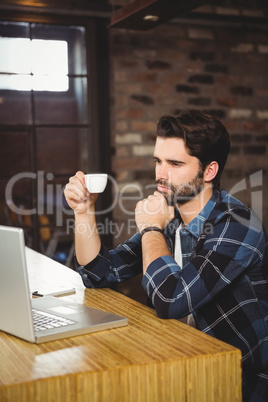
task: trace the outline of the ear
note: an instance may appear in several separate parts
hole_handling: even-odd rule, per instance
[[[218,172],[219,168],[219,166],[217,162],[215,161],[213,161],[209,164],[208,164],[204,172],[204,178],[205,182],[212,182],[213,180],[216,176]]]

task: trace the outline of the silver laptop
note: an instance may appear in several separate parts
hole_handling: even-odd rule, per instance
[[[127,325],[128,321],[126,318],[100,310],[64,300],[60,298],[49,296],[32,299],[29,286],[23,229],[5,226],[0,226],[0,330],[34,343],[39,343],[97,331]]]

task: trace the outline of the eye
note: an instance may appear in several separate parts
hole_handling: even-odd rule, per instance
[[[185,164],[181,161],[174,160],[170,160],[169,163],[171,166],[176,167],[180,167],[184,165]]]
[[[159,158],[154,157],[153,159],[154,159],[155,164],[160,164],[161,162]]]

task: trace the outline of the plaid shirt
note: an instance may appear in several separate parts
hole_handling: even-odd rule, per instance
[[[243,381],[243,400],[268,400],[268,259],[267,238],[261,224],[249,208],[224,191],[219,192],[215,190],[211,199],[200,214],[186,228],[196,239],[191,258],[188,257],[183,269],[177,264],[172,256],[162,256],[151,263],[143,277],[142,284],[159,317],[179,319],[193,313],[197,329],[239,348],[242,353]],[[138,232],[129,240],[109,252],[103,244],[97,257],[89,265],[77,267],[86,287],[106,287],[134,276],[142,271],[142,254],[140,238]],[[174,245],[175,233],[181,221],[178,210],[175,217],[165,229],[166,240],[172,255],[174,254]]]

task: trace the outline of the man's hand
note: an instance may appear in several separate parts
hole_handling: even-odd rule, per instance
[[[74,211],[75,213],[80,214],[89,213],[90,211],[94,211],[94,206],[98,196],[98,194],[90,194],[87,189],[85,185],[85,181],[84,172],[78,171],[74,176],[70,177],[69,182],[66,186],[64,192],[65,197],[68,204]]]
[[[85,185],[85,181],[84,172],[79,171],[72,177],[70,177],[69,182],[66,186],[64,193],[69,206],[74,210],[75,216],[75,243],[76,257],[80,265],[85,265],[92,261],[97,255],[101,247],[101,243],[97,228],[95,216],[95,202],[99,194],[90,194]]]
[[[138,202],[136,206],[135,213],[135,218],[139,231],[142,231],[145,227],[154,226],[164,229],[167,225],[174,217],[174,207],[168,205],[164,196],[160,192],[156,191],[151,195],[147,198]]]

